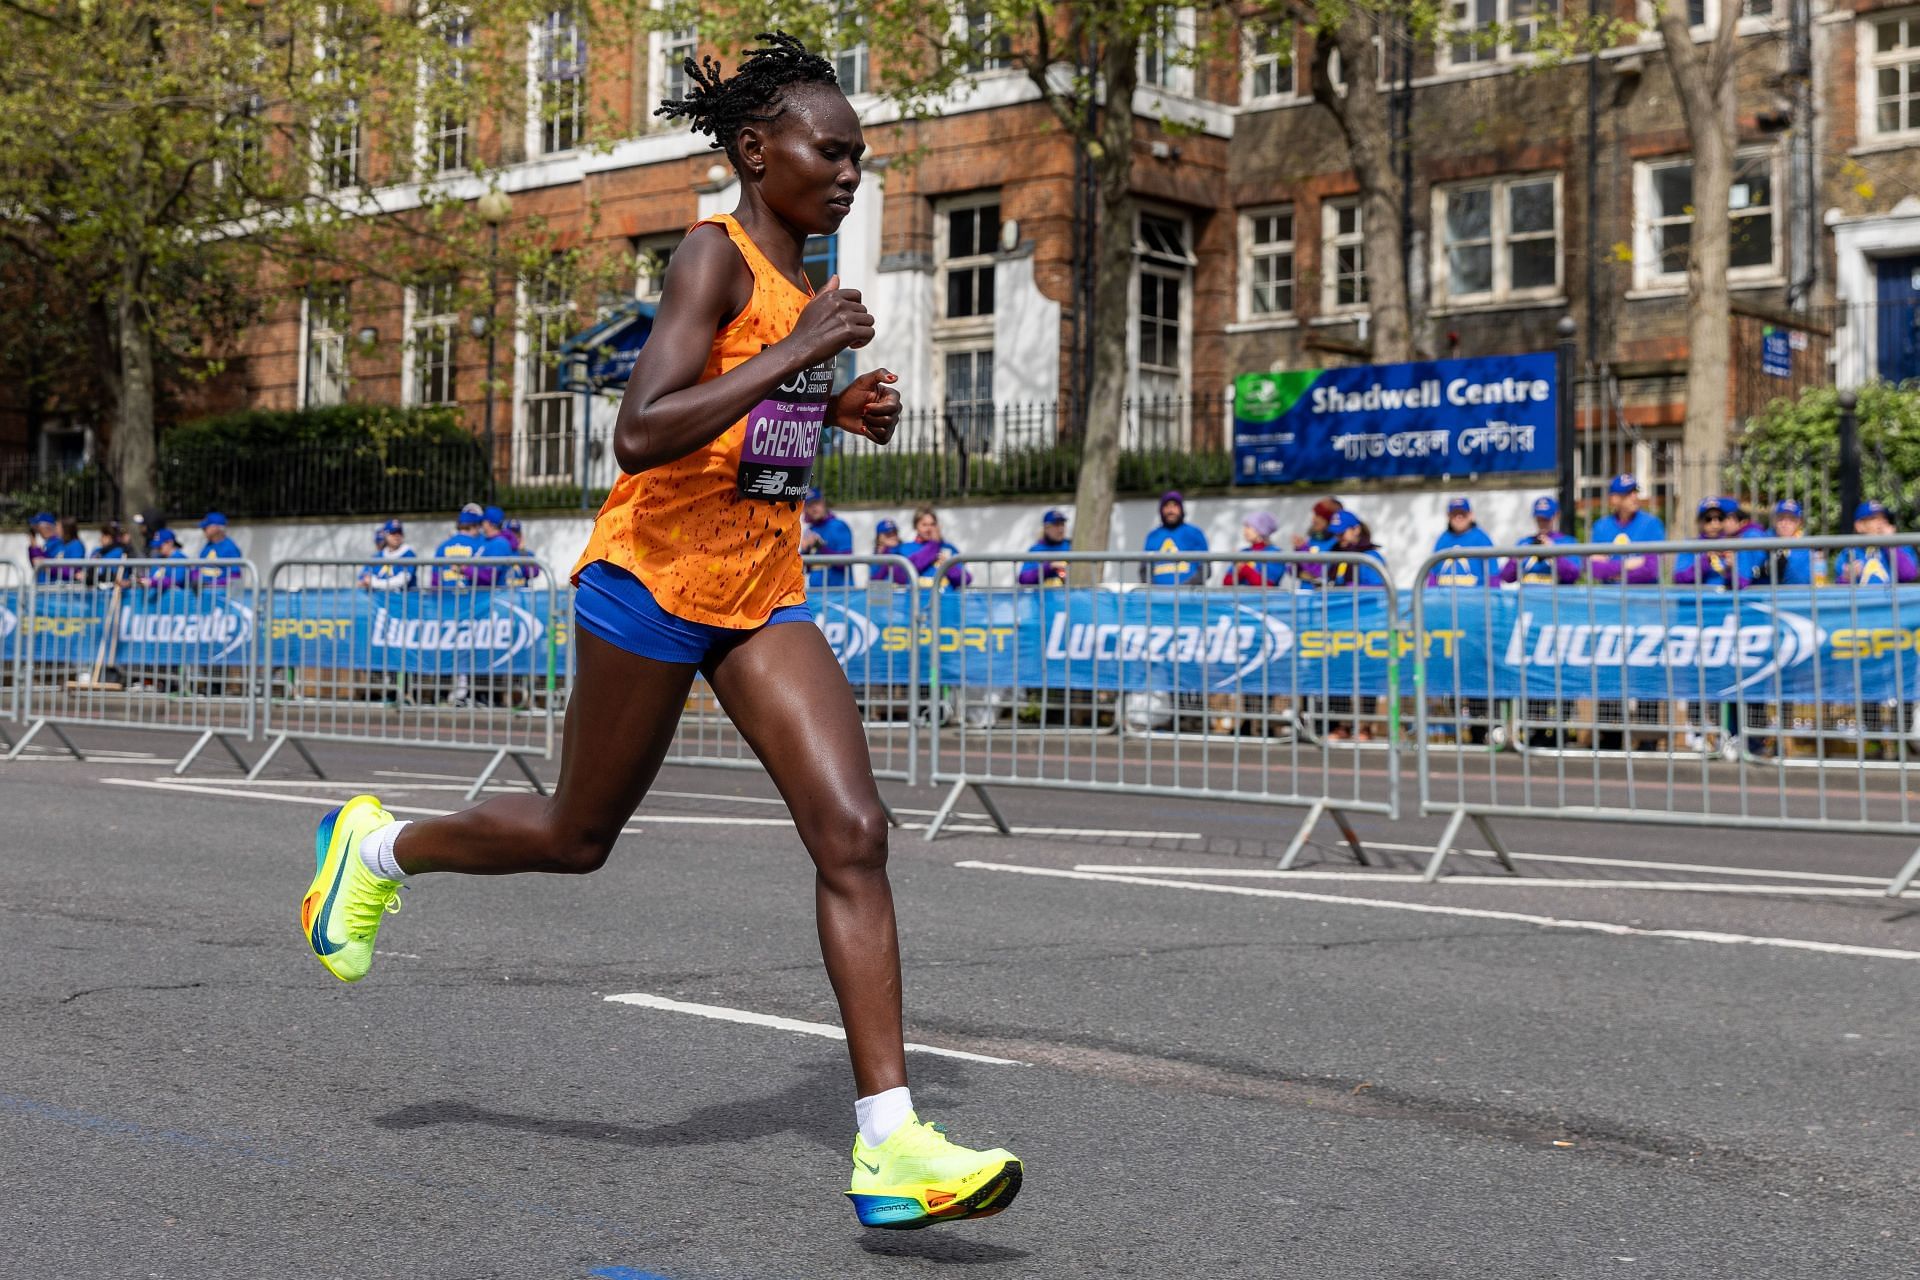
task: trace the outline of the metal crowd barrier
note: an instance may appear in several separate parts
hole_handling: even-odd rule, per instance
[[[218,742],[244,771],[248,765],[233,741],[254,739],[256,728],[255,674],[259,584],[254,564],[247,560],[122,559],[51,562],[38,567],[27,583],[16,642],[20,713],[27,728],[6,757],[14,760],[45,730],[78,759],[86,758],[64,731],[69,726],[88,725],[195,734],[197,738],[174,768],[183,774],[209,745]]]
[[[934,719],[931,780],[952,784],[925,837],[933,840],[970,789],[1002,833],[1011,833],[989,789],[1008,786],[1252,802],[1307,810],[1280,864],[1291,867],[1323,816],[1332,818],[1358,862],[1368,858],[1349,815],[1364,812],[1397,818],[1400,738],[1397,648],[1401,640],[1398,596],[1376,561],[1356,554],[1203,553],[1174,559],[1137,553],[960,555],[925,585],[932,701],[946,713]],[[1193,579],[1192,585],[1153,581],[1156,573]],[[1224,585],[1240,566],[1251,585]]]
[[[26,605],[26,572],[16,561],[0,560],[0,750],[11,751],[20,719],[25,659],[24,636],[20,626]]]
[[[1575,581],[1562,584],[1556,567],[1535,563],[1540,580],[1506,587],[1428,586],[1414,596],[1412,642],[1420,813],[1449,818],[1425,872],[1437,878],[1463,825],[1471,820],[1507,871],[1514,868],[1491,823],[1498,818],[1547,818],[1714,829],[1762,829],[1920,838],[1920,811],[1912,791],[1920,776],[1920,587],[1899,587],[1899,560],[1920,546],[1920,536],[1882,538],[1733,539],[1552,547]],[[1759,565],[1782,566],[1803,552],[1796,577],[1824,562],[1836,576],[1849,555],[1873,554],[1864,582],[1821,585],[1740,584]],[[1471,580],[1476,568],[1539,554],[1530,548],[1456,548],[1427,558],[1417,581],[1439,574]],[[1660,582],[1644,585],[1594,580],[1594,566],[1625,555],[1654,559]],[[1920,871],[1918,852],[1889,888],[1897,895]],[[1674,581],[1677,572],[1707,581]]]
[[[566,690],[568,616],[560,611],[566,596],[550,567],[535,558],[422,558],[404,562],[412,577],[381,578],[368,559],[296,559],[274,564],[263,603],[261,721],[270,745],[248,776],[257,777],[284,747],[291,746],[318,778],[326,776],[305,744],[324,741],[488,752],[489,760],[466,795],[472,800],[505,762],[512,761],[539,792],[546,789],[528,761],[551,758]]]
[[[924,722],[922,654],[913,638],[921,632],[920,593],[893,580],[912,581],[913,565],[901,556],[804,556],[806,568],[821,571],[826,581],[808,588],[809,603],[820,628],[847,674],[864,723],[875,777],[915,784],[919,781],[921,730]],[[762,766],[718,703],[705,679],[698,679],[691,692],[666,762],[683,765],[756,769]]]

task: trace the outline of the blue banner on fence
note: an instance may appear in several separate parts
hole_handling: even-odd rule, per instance
[[[1543,471],[1554,469],[1557,384],[1555,357],[1549,352],[1508,356],[1250,374],[1236,378],[1234,396],[1234,479],[1244,485],[1394,476],[1454,476],[1474,473]]]
[[[1358,694],[1415,693],[1411,632],[1389,627],[1384,592],[1247,592],[1224,588],[965,590],[930,598],[916,635],[908,590],[878,587],[821,593],[811,602],[817,622],[855,685],[906,686],[918,648],[920,681],[983,688],[1176,692],[1295,696]],[[1794,588],[1699,596],[1642,588],[1593,592],[1532,587],[1519,590],[1439,589],[1426,592],[1426,694],[1439,696],[1869,703],[1920,700],[1920,588]],[[92,661],[115,609],[115,663],[123,667],[233,667],[248,661],[264,628],[270,665],[418,673],[547,674],[569,632],[547,617],[547,593],[520,589],[379,594],[348,589],[274,593],[270,619],[256,618],[252,594],[214,589],[116,593],[78,588],[43,591],[29,619],[17,594],[0,592],[0,659],[11,660],[29,631],[36,662],[83,667]]]

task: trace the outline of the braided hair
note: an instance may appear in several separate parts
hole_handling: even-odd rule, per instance
[[[797,38],[783,32],[758,33],[762,46],[747,50],[732,77],[724,76],[721,64],[711,57],[684,60],[691,85],[682,98],[666,101],[654,113],[660,117],[687,119],[694,131],[711,135],[714,149],[722,149],[735,159],[738,133],[748,123],[772,123],[784,109],[775,104],[783,89],[796,84],[837,85],[836,73],[830,61],[809,51]]]

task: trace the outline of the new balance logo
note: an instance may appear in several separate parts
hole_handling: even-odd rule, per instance
[[[766,471],[755,476],[745,492],[750,495],[784,496],[787,488],[787,478],[784,472],[776,471]]]

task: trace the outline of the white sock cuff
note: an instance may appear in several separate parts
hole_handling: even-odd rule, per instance
[[[395,859],[394,846],[400,832],[411,823],[407,821],[396,821],[370,834],[362,841],[359,852],[364,865],[376,876],[393,881],[403,881],[408,878]]]
[[[862,1138],[870,1149],[883,1143],[906,1121],[913,1111],[910,1089],[906,1086],[898,1086],[856,1101],[856,1118]]]

